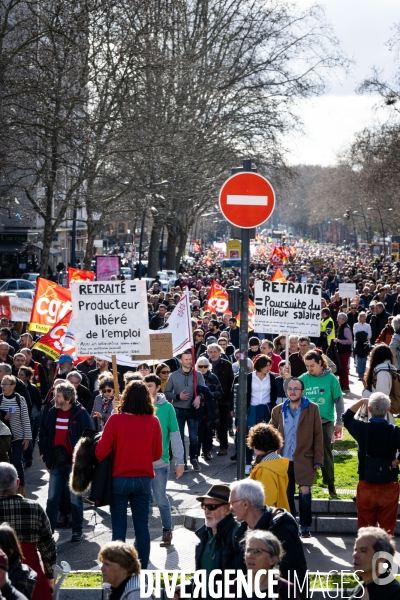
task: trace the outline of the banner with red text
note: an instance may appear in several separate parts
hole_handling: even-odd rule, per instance
[[[207,304],[204,310],[209,310],[215,313],[225,313],[229,312],[229,298],[226,289],[219,284],[213,281],[209,294]]]

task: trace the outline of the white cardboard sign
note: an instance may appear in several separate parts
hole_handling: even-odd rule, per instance
[[[147,297],[145,281],[127,281],[98,281],[94,282],[72,281],[71,288],[72,306],[75,330],[76,351],[78,356],[108,354],[121,354],[125,355],[140,354],[150,354],[149,330],[147,314]]]
[[[257,280],[255,284],[255,331],[261,333],[304,335],[315,337],[319,337],[320,333],[321,307],[321,289],[319,284],[284,282],[274,282]]]
[[[354,283],[339,283],[339,291],[340,297],[345,298],[351,298],[355,296],[356,294],[356,284]]]

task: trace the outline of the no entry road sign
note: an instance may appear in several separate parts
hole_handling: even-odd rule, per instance
[[[254,172],[241,172],[232,176],[225,182],[220,191],[219,202],[222,213],[229,222],[239,227],[248,229],[258,226],[265,222],[273,212],[275,204],[275,194],[273,188],[266,178]]]

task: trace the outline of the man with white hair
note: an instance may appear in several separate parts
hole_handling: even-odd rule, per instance
[[[358,527],[379,526],[393,535],[397,520],[399,499],[398,466],[400,462],[396,457],[400,448],[400,428],[388,422],[385,417],[390,407],[390,400],[388,396],[380,392],[375,392],[367,399],[362,399],[350,407],[343,415],[343,423],[351,435],[358,443],[358,469],[359,479],[356,500],[358,512]],[[371,416],[368,422],[354,419],[359,407],[366,405]]]
[[[292,581],[295,573],[301,586],[305,579],[307,571],[307,565],[302,544],[299,537],[298,526],[294,517],[283,508],[264,506],[264,487],[259,481],[247,480],[236,481],[230,484],[230,505],[238,521],[242,521],[241,525],[236,534],[235,539],[240,542],[248,528],[268,530],[276,536],[282,544],[284,551],[284,556],[280,565],[281,576]]]

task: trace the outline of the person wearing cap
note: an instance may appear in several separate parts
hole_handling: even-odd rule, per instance
[[[6,600],[27,600],[27,597],[16,589],[10,582],[8,576],[9,567],[8,558],[6,554],[0,549],[0,586],[1,598],[4,598]]]
[[[57,374],[57,378],[65,379],[68,374],[74,371],[80,372],[74,365],[72,356],[68,354],[61,354],[59,358],[55,363],[59,365],[59,369]],[[89,379],[84,373],[80,373],[82,376],[82,383],[85,387],[89,388]]]
[[[214,587],[217,581],[223,581],[223,574],[226,569],[245,569],[243,547],[235,541],[240,526],[233,516],[229,502],[230,490],[229,485],[217,484],[212,486],[205,495],[196,498],[204,512],[205,524],[195,532],[199,540],[195,550],[195,571],[201,569],[207,571],[207,581],[211,572],[216,569],[221,570],[221,574],[216,575]],[[174,600],[180,599],[180,585],[175,590]],[[207,585],[207,595],[203,596],[203,600],[211,600]],[[185,589],[186,593],[190,592],[190,584],[186,584]],[[220,597],[224,598],[224,590]]]

